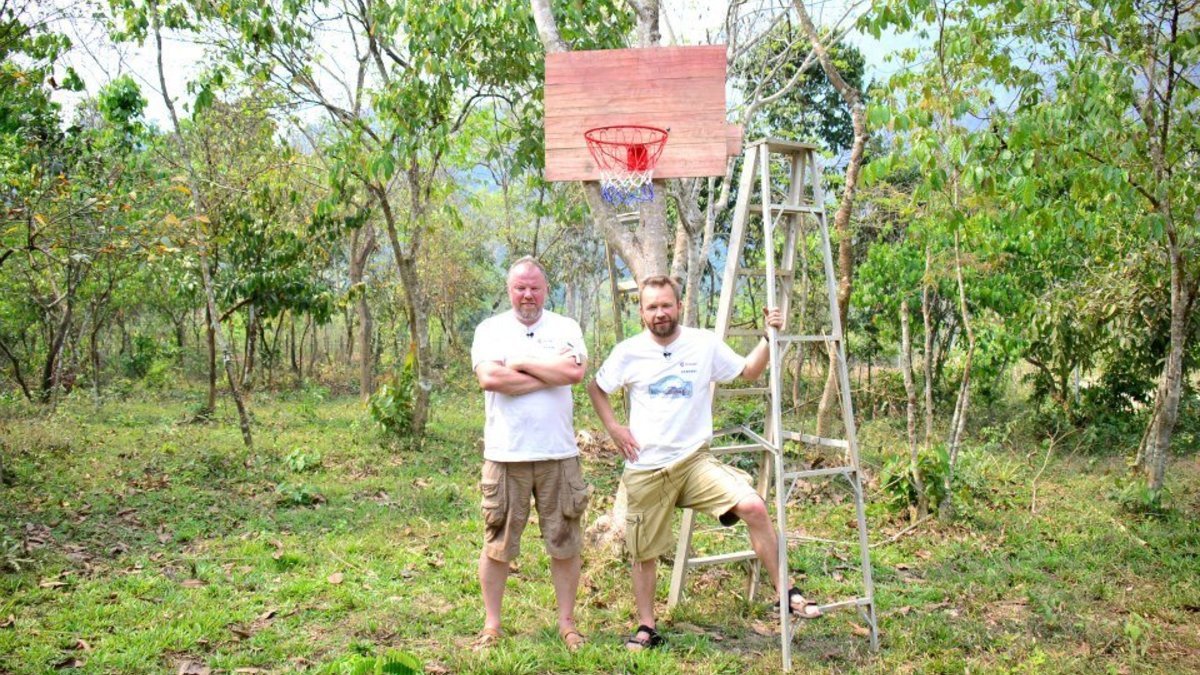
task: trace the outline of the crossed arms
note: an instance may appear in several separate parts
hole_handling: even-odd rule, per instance
[[[550,387],[567,386],[580,383],[583,379],[586,369],[586,359],[577,359],[573,352],[565,350],[554,357],[520,357],[509,359],[504,363],[496,361],[480,363],[475,370],[480,386],[486,391],[513,396],[519,396]]]

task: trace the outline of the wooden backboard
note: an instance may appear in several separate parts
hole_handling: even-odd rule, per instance
[[[583,132],[595,127],[629,124],[653,126],[669,130],[669,137],[654,174],[655,178],[714,176],[725,175],[726,157],[740,153],[742,129],[726,122],[726,47],[722,45],[561,52],[547,55],[544,101],[545,173],[547,181],[598,181],[599,173],[586,145]]]

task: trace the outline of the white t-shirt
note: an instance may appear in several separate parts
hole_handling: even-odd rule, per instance
[[[596,385],[609,394],[624,386],[630,393],[629,429],[641,448],[636,462],[626,462],[626,466],[633,469],[655,469],[668,466],[686,457],[712,438],[712,382],[730,382],[745,368],[745,358],[737,354],[711,331],[682,327],[679,335],[669,346],[658,345],[647,330],[618,344],[609,355],[595,376]]]
[[[484,391],[484,399],[486,419],[484,458],[500,462],[532,461],[567,458],[579,455],[572,424],[573,402],[570,385],[538,390],[521,396],[511,396],[496,392]],[[560,355],[564,349],[582,358],[588,356],[580,327],[574,320],[546,310],[533,326],[522,325],[511,310],[482,321],[475,331],[471,352],[473,370],[485,362],[505,363],[507,359],[524,356],[545,358]]]

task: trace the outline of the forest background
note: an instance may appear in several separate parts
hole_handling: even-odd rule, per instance
[[[736,601],[740,575],[714,571],[673,618],[682,648],[637,664],[598,643],[574,660],[555,650],[552,630],[527,629],[490,659],[460,653],[460,639],[476,630],[473,560],[481,405],[467,356],[474,325],[505,307],[504,270],[519,255],[538,255],[550,273],[552,309],[580,321],[595,365],[621,336],[640,330],[630,279],[669,272],[685,283],[687,324],[713,325],[741,159],[714,179],[667,180],[631,226],[600,200],[597,186],[542,181],[541,92],[545,52],[706,42],[728,44],[730,120],[744,125],[748,140],[770,136],[818,144],[823,151],[837,280],[862,443],[885,641],[880,657],[865,652],[855,619],[824,622],[797,642],[809,668],[1176,670],[1200,662],[1196,565],[1200,399],[1197,393],[1200,29],[1195,2],[944,2],[883,0],[842,5],[736,1],[703,14],[689,3],[397,0],[46,3],[0,0],[0,586],[0,671],[35,672],[58,666],[108,671],[350,669],[387,647],[411,651],[432,671],[607,672],[628,668],[712,672],[777,668],[778,643],[761,608]],[[837,427],[829,355],[821,348],[794,351],[787,364],[791,410],[825,435]],[[619,562],[600,537],[586,580],[597,634],[623,634],[630,614]],[[617,464],[586,404],[576,408],[596,492],[593,520],[610,510]],[[831,593],[854,585],[835,549],[794,554],[817,587]],[[801,504],[809,531],[844,527],[832,513],[846,496],[820,487]],[[533,557],[518,618],[540,627],[545,559]],[[825,281],[816,263],[792,286],[796,308],[823,306]],[[134,47],[147,56],[134,70],[82,68]],[[763,291],[751,283],[737,300],[750,325]],[[182,43],[196,59],[184,74],[163,55]],[[792,316],[804,325],[830,321],[828,305]],[[717,412],[725,420],[757,414],[729,403]],[[815,231],[799,245],[808,260],[821,251]]]

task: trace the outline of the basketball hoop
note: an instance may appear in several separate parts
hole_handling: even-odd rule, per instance
[[[660,128],[637,125],[617,125],[590,129],[584,134],[589,150],[599,169],[602,197],[612,205],[629,205],[653,200],[652,174],[668,138],[668,131]]]

